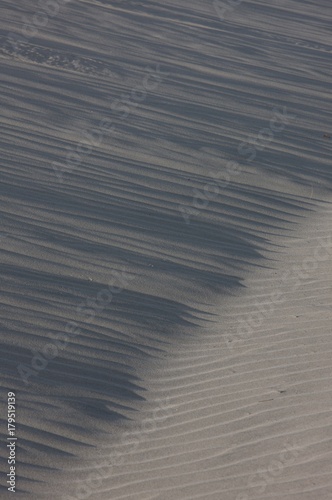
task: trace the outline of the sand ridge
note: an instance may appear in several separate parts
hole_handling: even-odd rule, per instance
[[[221,19],[215,2],[183,1],[62,2],[57,13],[49,11],[46,24],[26,32],[42,5],[24,0],[17,6],[4,1],[0,28],[2,115],[0,199],[1,203],[1,394],[4,402],[9,389],[17,391],[19,452],[17,498],[138,498],[219,498],[243,500],[250,498],[329,498],[328,467],[328,353],[330,310],[329,261],[322,261],[306,279],[291,271],[289,284],[284,275],[304,258],[309,270],[319,237],[328,237],[330,228],[325,209],[331,201],[331,124],[329,2],[274,1],[267,5],[259,1],[240,2]],[[267,488],[257,485],[254,495],[248,486],[251,475],[282,454],[285,465],[278,478],[267,472]],[[86,485],[88,474],[104,461],[103,479]],[[292,464],[285,445],[307,449]],[[283,294],[261,312],[259,304],[276,290]],[[292,445],[297,419],[308,436]],[[124,433],[136,431],[136,443],[122,442]],[[6,450],[1,446],[1,455],[6,472]],[[9,496],[5,483],[1,483],[1,495]],[[104,458],[120,447],[119,455]],[[265,480],[254,476],[249,484]]]

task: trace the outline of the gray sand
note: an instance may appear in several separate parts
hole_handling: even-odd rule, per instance
[[[53,7],[23,0],[18,3],[2,1],[0,44],[2,105],[1,166],[1,388],[3,423],[6,424],[7,391],[16,392],[17,430],[16,496],[23,499],[130,499],[134,500],[203,499],[244,500],[255,499],[324,500],[331,497],[330,399],[331,249],[331,39],[329,35],[332,13],[329,1],[305,2],[297,0],[248,1],[223,9],[227,2],[171,1],[53,1]],[[1,452],[2,472],[8,473],[6,441],[8,434],[4,424]],[[256,319],[248,319],[264,300],[268,304]],[[11,498],[3,478],[0,498]],[[276,474],[268,469],[274,459],[281,463]],[[274,303],[271,294],[277,290],[285,300]],[[292,450],[281,460],[285,445]]]

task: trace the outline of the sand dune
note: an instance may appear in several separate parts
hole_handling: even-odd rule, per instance
[[[317,240],[331,234],[331,208],[327,213],[321,207],[310,222],[291,239],[287,238],[286,258],[276,259],[275,265],[258,273],[254,272],[245,282],[247,289],[238,294],[238,298],[222,304],[222,321],[205,329],[198,338],[184,343],[160,369],[157,376],[149,384],[149,391],[156,399],[167,393],[169,398],[167,418],[154,426],[151,422],[151,410],[145,414],[145,423],[133,431],[131,444],[125,442],[118,448],[131,450],[123,465],[116,467],[104,481],[103,488],[110,487],[110,498],[150,498],[167,499],[216,498],[235,499],[278,498],[282,499],[329,498],[331,493],[330,456],[330,379],[331,375],[329,326],[331,321],[331,255],[320,248]],[[304,272],[301,264],[312,263],[311,270]],[[253,325],[253,330],[237,327],[242,324]],[[317,247],[322,260],[313,260]]]
[[[2,1],[0,49],[2,71],[1,202],[1,394],[4,401],[2,443],[8,439],[6,406],[8,390],[16,393],[17,435],[16,494],[18,498],[79,499],[211,499],[240,500],[278,498],[294,500],[331,497],[330,417],[331,231],[331,78],[329,73],[332,45],[328,35],[332,12],[329,2],[253,1],[235,3],[186,1],[56,1],[43,5],[24,0],[18,5]],[[1,448],[2,472],[8,473],[6,445]],[[1,496],[9,497],[5,478],[1,484]]]

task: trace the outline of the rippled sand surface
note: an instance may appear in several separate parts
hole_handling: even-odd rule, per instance
[[[91,500],[307,500],[332,498],[331,465],[331,415],[332,223],[331,34],[332,7],[328,0],[218,1],[178,0],[152,1],[22,0],[17,3],[3,1],[0,28],[1,91],[1,291],[0,312],[1,330],[2,466],[1,498],[11,498],[5,476],[8,472],[7,392],[16,393],[16,497],[20,499]]]

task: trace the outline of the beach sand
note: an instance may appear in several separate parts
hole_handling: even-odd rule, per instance
[[[11,498],[5,476],[9,471],[7,441],[7,393],[16,393],[16,498],[57,500],[98,499],[166,500],[201,499],[245,500],[256,499],[331,499],[331,365],[329,357],[331,314],[331,212],[331,42],[329,31],[332,12],[328,1],[245,1],[224,9],[222,2],[174,1],[59,1],[45,5],[23,0],[19,6],[3,1],[0,38],[2,115],[0,200],[1,204],[1,395],[2,399],[1,498]]]

